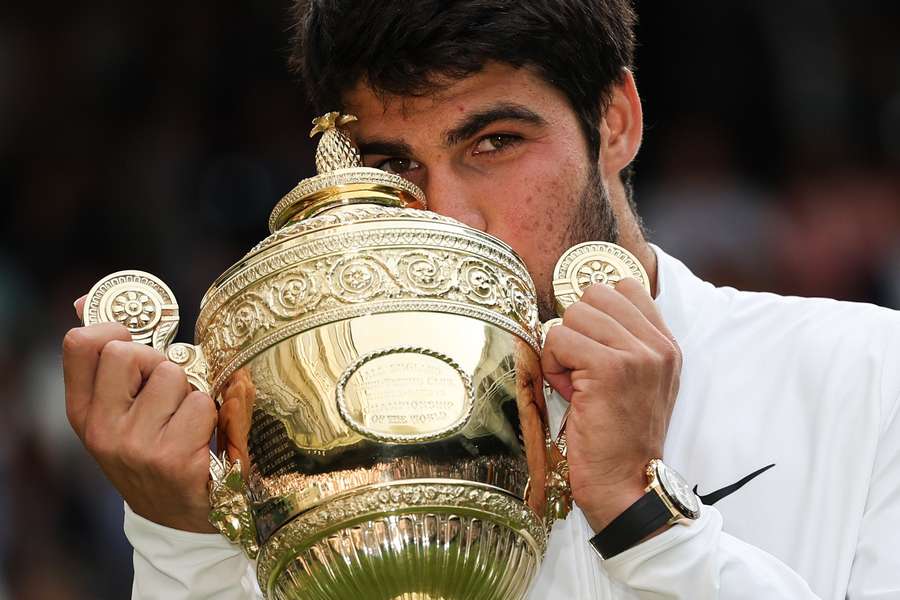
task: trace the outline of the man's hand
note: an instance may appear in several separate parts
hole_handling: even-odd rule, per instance
[[[209,462],[208,444],[216,423],[216,406],[207,394],[191,390],[183,370],[152,348],[132,342],[129,332],[122,325],[107,323],[69,330],[63,342],[63,354],[67,415],[74,430],[134,512],[161,525],[188,531],[215,532],[207,520],[209,509],[207,490]],[[84,302],[83,298],[76,303],[76,310],[81,318]]]
[[[574,498],[583,511],[594,531],[598,532],[643,495],[646,484],[645,468],[651,459],[662,457],[663,445],[678,389],[682,361],[680,351],[649,295],[635,279],[623,279],[614,290],[604,285],[595,285],[585,290],[581,300],[566,309],[562,324],[549,330],[543,350],[542,363],[546,380],[571,403],[566,429],[571,486]]]

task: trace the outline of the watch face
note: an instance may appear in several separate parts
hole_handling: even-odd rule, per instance
[[[686,518],[695,519],[699,517],[700,504],[698,499],[681,475],[668,467],[660,461],[657,464],[657,477],[663,489],[675,505],[675,506]]]

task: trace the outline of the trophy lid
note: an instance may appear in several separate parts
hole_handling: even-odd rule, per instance
[[[364,167],[358,149],[341,127],[356,120],[355,116],[331,112],[313,120],[313,128],[310,133],[310,137],[323,133],[315,155],[317,175],[303,180],[276,205],[269,218],[269,229],[273,233],[285,226],[314,216],[336,207],[362,203],[425,209],[425,196],[421,189],[406,179],[379,169]]]

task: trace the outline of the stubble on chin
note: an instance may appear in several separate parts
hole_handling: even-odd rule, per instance
[[[618,244],[619,238],[618,221],[613,210],[608,191],[595,166],[578,199],[576,208],[566,229],[563,246],[560,250],[560,255],[573,246],[589,241],[605,241]],[[545,282],[535,282],[538,289],[538,301],[539,317],[542,322],[557,317],[551,280]]]

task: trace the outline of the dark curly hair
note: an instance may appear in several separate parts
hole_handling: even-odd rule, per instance
[[[461,79],[479,71],[489,61],[530,68],[565,95],[577,115],[594,161],[598,157],[600,141],[598,125],[614,84],[620,82],[626,68],[632,68],[635,50],[634,29],[636,21],[632,0],[296,0],[292,21],[296,29],[290,60],[291,67],[299,75],[316,110],[325,111],[341,105],[342,94],[362,80],[378,94],[409,96],[424,95],[438,90],[442,82]],[[630,169],[622,175],[628,188]]]

